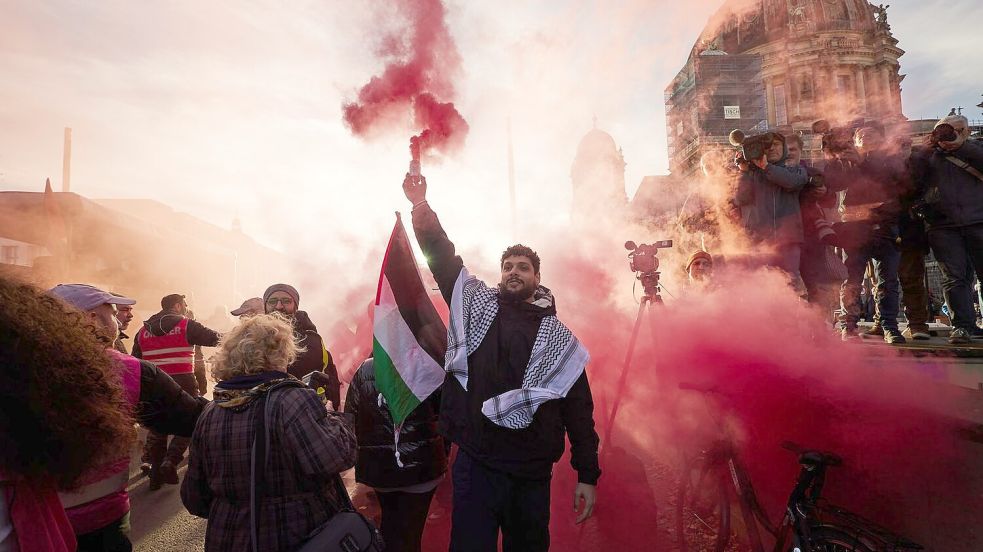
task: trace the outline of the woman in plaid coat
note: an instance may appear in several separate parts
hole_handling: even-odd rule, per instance
[[[298,350],[290,323],[277,315],[261,315],[246,320],[224,337],[215,360],[213,375],[217,381],[213,403],[207,406],[199,419],[192,439],[189,467],[181,489],[182,501],[190,513],[208,519],[205,550],[218,552],[251,550],[250,493],[252,488],[250,458],[258,408],[254,408],[269,388],[292,377],[285,370],[296,357]],[[257,518],[259,551],[289,551],[298,548],[311,533],[337,512],[339,501],[331,483],[335,475],[354,466],[356,445],[351,424],[340,414],[328,411],[314,391],[299,387],[281,387],[267,397],[268,456],[264,473],[264,491]]]

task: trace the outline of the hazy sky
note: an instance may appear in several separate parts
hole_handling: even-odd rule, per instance
[[[338,256],[363,243],[385,242],[395,209],[407,210],[399,185],[406,169],[408,132],[369,143],[353,137],[341,122],[340,105],[382,67],[372,54],[378,42],[372,2],[257,2],[7,1],[0,3],[0,189],[41,190],[47,175],[60,187],[63,126],[74,128],[72,190],[91,197],[149,197],[227,227],[238,212],[246,232],[286,251]],[[533,2],[506,0],[495,2],[448,2],[449,26],[458,43],[464,66],[458,80],[458,107],[472,128],[462,155],[427,168],[433,201],[447,224],[470,231],[456,234],[465,246],[476,247],[491,234],[506,234],[506,120],[511,116],[521,217],[547,223],[565,221],[569,195],[569,172],[578,141],[590,128],[593,115],[624,150],[630,194],[644,175],[667,172],[663,94],[719,0],[620,2],[601,1]],[[955,105],[968,106],[970,118],[978,118],[983,82],[979,64],[983,38],[969,23],[981,21],[983,5],[979,0],[918,1],[893,0],[888,19],[907,54],[902,58],[904,112],[911,118],[937,117]]]

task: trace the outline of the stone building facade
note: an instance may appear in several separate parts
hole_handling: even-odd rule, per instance
[[[818,119],[828,119],[835,125],[862,118],[879,120],[887,126],[904,122],[902,113],[900,59],[903,53],[887,22],[887,7],[873,5],[866,0],[729,0],[711,18],[697,41],[681,74],[685,73],[707,51],[719,52],[723,55],[748,55],[760,58],[767,128],[802,133],[806,143],[806,157],[818,156],[818,141],[811,136],[811,124]],[[678,144],[670,154],[670,165],[689,173],[699,168],[679,156],[687,144]],[[697,149],[703,151],[713,146],[715,133],[704,128],[704,134],[690,137],[711,144]],[[677,78],[666,90],[667,105],[673,100]],[[673,134],[673,121],[667,108],[668,133]]]

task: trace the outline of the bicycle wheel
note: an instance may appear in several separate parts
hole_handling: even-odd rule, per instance
[[[730,539],[730,503],[725,482],[721,480],[705,481],[704,473],[695,483],[684,473],[680,479],[676,500],[676,527],[677,539],[680,552],[702,552],[707,551],[722,552],[726,549]]]
[[[846,530],[835,527],[826,526],[811,528],[811,550],[815,552],[876,552],[876,549],[852,534]],[[791,551],[794,549],[791,543],[788,546],[787,551]]]

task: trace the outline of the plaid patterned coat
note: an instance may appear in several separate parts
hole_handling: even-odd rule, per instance
[[[343,415],[327,411],[313,391],[301,388],[284,388],[273,393],[270,405],[270,429],[269,460],[265,476],[267,495],[262,502],[258,519],[259,531],[259,550],[264,552],[291,551],[297,548],[313,530],[329,519],[338,509],[338,498],[330,483],[330,477],[355,465],[356,443],[351,425]],[[181,488],[182,501],[191,514],[208,519],[205,550],[212,552],[239,552],[251,550],[250,535],[250,456],[257,411],[255,402],[241,410],[218,407],[214,402],[208,405],[199,419],[192,439],[188,471]]]

